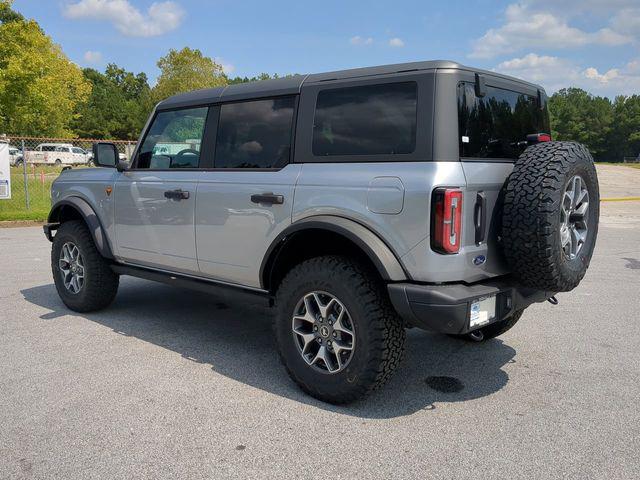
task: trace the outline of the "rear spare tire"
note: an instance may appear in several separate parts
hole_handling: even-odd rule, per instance
[[[569,291],[576,287],[584,276],[589,265],[596,241],[599,217],[599,189],[596,171],[592,157],[585,146],[573,142],[547,142],[528,147],[517,160],[505,186],[502,222],[502,243],[506,259],[511,269],[524,286],[552,292]]]

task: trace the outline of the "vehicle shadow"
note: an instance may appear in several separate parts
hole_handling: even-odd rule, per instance
[[[52,283],[21,290],[26,301],[50,310],[40,317],[44,320],[56,320],[68,315],[75,315],[108,327],[119,334],[131,336],[173,351],[192,361],[210,365],[215,372],[251,386],[288,399],[346,415],[364,418],[390,418],[408,415],[420,410],[438,408],[438,404],[466,401],[490,395],[502,389],[508,381],[508,375],[502,368],[507,362],[514,362],[515,350],[497,338],[480,344],[469,343],[411,328],[408,333],[406,359],[390,382],[365,400],[344,406],[333,406],[314,399],[301,392],[289,378],[278,359],[271,330],[271,310],[260,307],[227,305],[221,298],[131,278],[123,277],[117,298],[108,309],[97,313],[79,314],[68,310],[61,302]]]

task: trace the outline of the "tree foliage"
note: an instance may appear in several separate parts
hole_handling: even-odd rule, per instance
[[[87,99],[91,91],[91,84],[85,80],[80,69],[66,57],[59,46],[53,43],[34,21],[24,21],[19,14],[13,16],[9,2],[3,1],[1,5],[2,19],[0,26],[0,131],[18,133],[25,135],[65,136],[71,134],[71,124],[75,118],[76,107]]]
[[[552,95],[549,101],[553,138],[559,140],[571,140],[581,142],[588,147],[596,160],[607,161],[621,161],[624,156],[634,157],[640,154],[640,95],[634,95],[629,97],[619,96],[613,102],[607,98],[594,96],[579,88],[563,89]]]
[[[281,76],[277,73],[272,75],[265,73],[260,73],[259,75],[251,77],[243,76],[245,77],[235,76],[237,77],[228,78],[228,82],[230,85],[235,84],[246,83],[255,81],[259,81],[272,79],[285,78],[289,77],[294,75],[285,75]]]
[[[156,102],[173,95],[194,90],[228,85],[222,66],[209,57],[204,56],[200,50],[186,47],[180,50],[171,49],[167,55],[159,59],[157,65],[161,72],[156,85],[153,89],[153,97]]]
[[[19,13],[15,11],[11,8],[13,0],[0,0],[0,23],[5,23],[13,21],[24,21],[24,17]]]
[[[83,70],[84,77],[92,84],[92,92],[87,102],[81,105],[78,110],[78,115],[73,124],[75,132],[79,137],[105,139],[111,138],[124,139],[136,139],[141,131],[153,105],[150,88],[145,73],[134,74],[123,69],[114,64],[108,64],[104,74],[89,68]]]

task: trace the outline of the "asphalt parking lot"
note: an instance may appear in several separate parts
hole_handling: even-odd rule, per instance
[[[270,332],[270,313],[258,308],[233,306],[206,295],[124,277],[116,302],[106,311],[81,316],[66,309],[56,295],[49,268],[49,245],[39,228],[0,228],[0,478],[427,478],[638,478],[640,466],[640,202],[603,203],[600,234],[592,266],[581,286],[572,293],[558,295],[560,305],[538,304],[528,309],[520,323],[503,337],[481,344],[470,344],[415,329],[409,332],[406,361],[386,388],[356,404],[339,407],[324,404],[300,393],[279,364]],[[447,383],[433,377],[451,377]]]

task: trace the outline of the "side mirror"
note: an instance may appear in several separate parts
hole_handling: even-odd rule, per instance
[[[115,143],[99,142],[94,144],[92,148],[93,154],[93,163],[97,166],[113,168],[119,168],[119,155]]]

